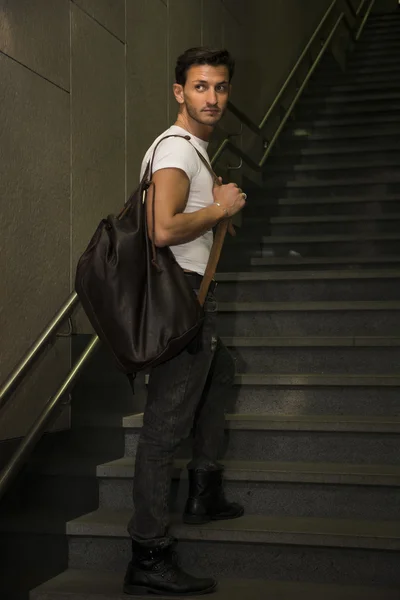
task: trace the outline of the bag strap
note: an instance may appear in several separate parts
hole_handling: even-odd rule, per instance
[[[210,285],[215,275],[225,238],[231,219],[224,219],[218,223],[215,233],[212,246],[206,268],[200,287],[197,298],[201,306],[204,304],[208,291]],[[207,160],[195,146],[190,142],[191,138],[189,135],[184,136],[178,135],[169,135],[162,138],[156,145],[153,151],[152,157],[146,168],[143,180],[151,181],[153,173],[153,165],[156,151],[160,143],[167,138],[175,137],[179,137],[187,140],[198,155],[200,159],[212,176],[214,185],[221,185],[220,181]],[[152,207],[153,227],[153,241],[155,238],[155,189],[154,191]],[[155,259],[155,249],[153,246],[153,264],[157,267]]]

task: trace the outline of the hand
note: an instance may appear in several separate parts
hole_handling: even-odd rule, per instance
[[[215,185],[213,191],[214,201],[220,204],[221,208],[225,210],[226,217],[230,217],[238,213],[245,205],[246,196],[238,186],[234,183],[230,183],[225,185]]]

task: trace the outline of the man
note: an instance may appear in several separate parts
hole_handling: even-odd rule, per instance
[[[131,595],[149,593],[175,595],[203,594],[213,591],[217,585],[213,579],[194,578],[180,568],[172,551],[173,539],[168,535],[170,490],[174,451],[193,429],[193,457],[188,466],[189,480],[189,496],[183,518],[186,524],[200,524],[214,520],[240,517],[244,512],[242,507],[225,499],[222,487],[222,466],[218,463],[224,432],[224,401],[230,392],[234,374],[233,359],[216,335],[216,301],[210,288],[205,304],[204,324],[198,338],[177,356],[153,369],[150,375],[147,400],[137,452],[133,495],[134,513],[128,527],[132,542],[133,556],[125,578],[124,591]],[[157,141],[168,135],[190,136],[190,142],[180,137],[167,138],[157,147],[153,167],[153,180],[156,190],[154,240],[157,246],[169,246],[194,289],[198,290],[208,261],[213,239],[212,229],[221,220],[233,216],[244,207],[246,196],[235,184],[217,185],[196,150],[209,162],[207,151],[208,142],[214,128],[226,110],[235,63],[227,50],[215,51],[205,48],[192,48],[179,57],[175,70],[176,82],[172,88],[180,109],[175,124],[156,139],[145,155],[142,166],[142,177]],[[152,231],[152,195],[150,191],[147,202],[149,236]]]

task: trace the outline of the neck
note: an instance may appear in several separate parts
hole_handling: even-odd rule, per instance
[[[177,118],[175,125],[181,127],[190,133],[194,136],[199,138],[207,142],[209,141],[213,131],[214,127],[206,125],[199,123],[190,117],[189,115],[180,113]]]

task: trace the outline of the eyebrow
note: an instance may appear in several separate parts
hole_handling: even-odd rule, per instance
[[[208,84],[209,82],[205,80],[194,80],[193,83],[201,83]],[[222,80],[224,81],[217,82],[215,85],[227,84],[229,82],[226,80]]]

